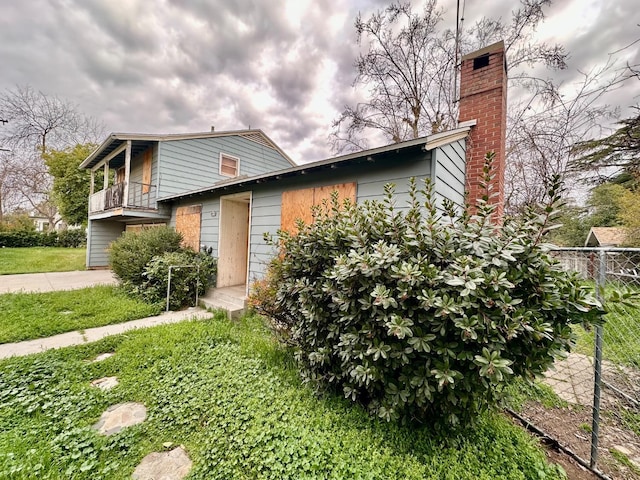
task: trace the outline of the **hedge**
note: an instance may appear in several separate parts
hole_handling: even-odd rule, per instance
[[[67,231],[53,232],[13,231],[9,232],[0,232],[0,247],[62,247],[77,248],[86,244],[86,234],[84,230],[65,230]]]

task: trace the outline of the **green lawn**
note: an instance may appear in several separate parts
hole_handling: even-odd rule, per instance
[[[59,333],[122,322],[159,314],[162,307],[149,305],[129,297],[113,286],[99,286],[77,290],[42,293],[12,293],[0,295],[0,343],[5,343],[50,336]]]
[[[187,322],[131,332],[91,344],[0,362],[0,478],[25,479],[32,478],[129,479],[136,465],[149,453],[184,445],[194,463],[189,479],[306,479],[547,479],[564,478],[561,470],[546,463],[544,454],[529,435],[499,414],[485,414],[475,427],[437,434],[427,427],[398,426],[373,419],[344,399],[328,395],[318,398],[299,381],[291,354],[277,345],[260,320],[252,316],[235,323],[218,316],[211,321]],[[91,427],[109,406],[126,401],[143,402],[147,408],[147,421],[109,437],[98,435]],[[120,384],[106,393],[89,385],[92,379],[116,375]],[[104,352],[116,352],[113,357],[95,364],[87,361]]]
[[[0,275],[13,274],[85,270],[86,248],[80,248],[35,247],[31,248],[0,248]]]

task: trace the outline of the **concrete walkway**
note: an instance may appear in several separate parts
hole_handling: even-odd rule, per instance
[[[130,330],[180,322],[189,319],[206,319],[214,317],[212,313],[200,308],[191,308],[183,311],[165,313],[158,316],[145,318],[117,324],[93,328],[82,331],[75,331],[61,334],[50,337],[21,342],[4,344],[0,345],[0,359],[16,356],[23,356],[42,352],[47,350],[83,344],[96,341],[108,336],[122,333]]]
[[[86,271],[56,272],[12,275],[0,275],[0,294],[6,293],[27,292],[49,292],[53,291],[78,289],[103,284],[113,285],[117,283],[113,273],[109,270],[90,270]]]

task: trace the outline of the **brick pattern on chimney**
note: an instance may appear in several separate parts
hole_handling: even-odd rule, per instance
[[[469,202],[472,208],[485,192],[480,187],[479,183],[482,179],[485,156],[487,152],[494,151],[492,194],[498,194],[489,201],[497,204],[497,219],[501,218],[504,210],[504,191],[506,116],[507,77],[503,42],[500,42],[477,52],[467,55],[462,59],[460,89],[459,122],[476,120],[476,124],[471,130],[467,144],[466,185]],[[474,70],[474,59],[489,53],[489,64]]]

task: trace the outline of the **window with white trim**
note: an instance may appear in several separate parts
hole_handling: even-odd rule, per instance
[[[230,177],[234,177],[238,176],[239,168],[239,159],[228,154],[220,153],[220,161],[219,174],[225,176]]]

